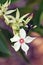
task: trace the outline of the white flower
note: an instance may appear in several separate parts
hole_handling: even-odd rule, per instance
[[[14,51],[18,51],[20,48],[21,46],[21,48],[25,53],[26,55],[27,53],[28,49],[29,51],[29,46],[25,43],[31,43],[35,38],[28,36],[26,36],[26,33],[24,29],[22,28],[21,30],[20,28],[19,35],[17,33],[13,38],[9,39],[12,41],[10,42],[15,42],[14,46],[11,46],[16,50]]]
[[[8,0],[3,4],[0,4],[0,16],[3,16],[4,17],[6,21],[4,22],[7,22],[8,25],[8,20],[7,16],[9,16],[10,15],[11,16],[10,14],[14,12],[16,10],[8,10],[8,6],[10,5],[11,1],[9,0],[9,3],[8,1]]]

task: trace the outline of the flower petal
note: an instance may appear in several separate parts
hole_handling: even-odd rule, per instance
[[[6,15],[6,17],[9,19],[9,21],[11,21],[12,20],[12,22],[11,23],[15,23],[16,22],[16,19],[12,15]],[[12,19],[10,20],[10,19]],[[10,22],[9,22],[10,23]]]
[[[16,19],[11,15],[3,15],[5,19],[5,23],[8,25],[11,23],[15,23],[16,21]],[[10,21],[10,19],[11,19],[11,20]]]
[[[5,19],[5,22],[8,26],[9,22],[9,19],[4,15],[3,15]]]
[[[10,42],[15,42],[19,40],[20,39],[18,35],[16,34],[13,38],[9,39],[12,41]]]
[[[8,7],[10,5],[11,1],[11,0],[8,2],[8,0],[3,4],[3,7]]]
[[[20,13],[17,7],[16,18],[18,20],[20,16]]]
[[[22,50],[27,54],[28,49],[29,51],[29,46],[28,45],[24,43],[24,44],[21,45]]]
[[[28,24],[26,23],[30,22],[31,18],[32,20],[33,14],[31,14],[26,20],[25,24]]]
[[[28,13],[26,14],[19,19],[19,22],[22,22],[24,18],[30,14],[31,13]]]
[[[3,4],[4,7],[7,6],[8,2],[8,0]]]
[[[2,11],[0,9],[0,15],[2,15]]]
[[[20,44],[21,43],[17,42],[13,45],[15,46],[12,46],[16,52],[17,51],[20,49]]]
[[[36,40],[36,37],[32,37],[28,36],[25,38],[25,42],[27,43],[31,43],[35,38]]]
[[[4,13],[7,15],[12,13],[16,11],[16,9],[14,10],[10,10]]]
[[[23,38],[27,37],[26,36],[26,33],[24,29],[23,28],[19,30],[21,31],[18,33],[20,33],[20,37]]]

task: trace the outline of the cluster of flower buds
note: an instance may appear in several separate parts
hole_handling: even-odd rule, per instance
[[[27,51],[29,50],[29,46],[25,43],[31,43],[35,38],[34,37],[26,36],[26,32],[23,27],[29,27],[27,25],[30,20],[32,19],[33,15],[32,13],[30,16],[30,13],[28,13],[24,15],[21,17],[20,18],[20,13],[18,8],[17,8],[14,10],[8,10],[8,6],[9,6],[11,2],[9,1],[8,3],[8,0],[6,1],[7,2],[1,5],[0,3],[0,18],[2,15],[4,19],[6,24],[10,26],[11,27],[13,31],[14,37],[10,39],[12,43],[13,42],[14,42],[14,46],[12,46],[16,52],[17,51],[20,49],[21,46],[21,48],[25,53],[26,55],[27,53]],[[16,12],[16,17],[15,17],[11,15],[13,12]],[[28,17],[27,18],[27,16],[28,16]]]

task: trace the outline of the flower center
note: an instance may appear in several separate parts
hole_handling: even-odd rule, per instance
[[[22,45],[24,43],[24,39],[21,38],[19,41]]]

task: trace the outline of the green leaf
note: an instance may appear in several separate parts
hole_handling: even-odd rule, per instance
[[[41,27],[37,27],[31,31],[33,31],[39,33],[42,37],[43,35],[43,26],[39,26]]]
[[[12,34],[10,30],[10,32],[7,30],[1,29],[5,37],[9,40],[11,40],[9,39],[13,37],[13,31]]]
[[[39,6],[39,10],[37,11],[33,20],[33,24],[40,26],[40,16],[43,11],[43,0],[41,0],[41,2]]]
[[[2,3],[2,4],[5,3],[7,0],[0,0],[0,3]],[[11,0],[11,4],[12,2],[15,2],[19,0]],[[8,0],[9,1],[9,0]]]
[[[42,11],[40,18],[40,23],[43,27],[43,13]]]
[[[6,54],[11,55],[9,50],[7,46],[7,42],[6,39],[1,31],[0,32],[0,52]]]
[[[15,2],[19,0],[11,0],[11,2]]]

